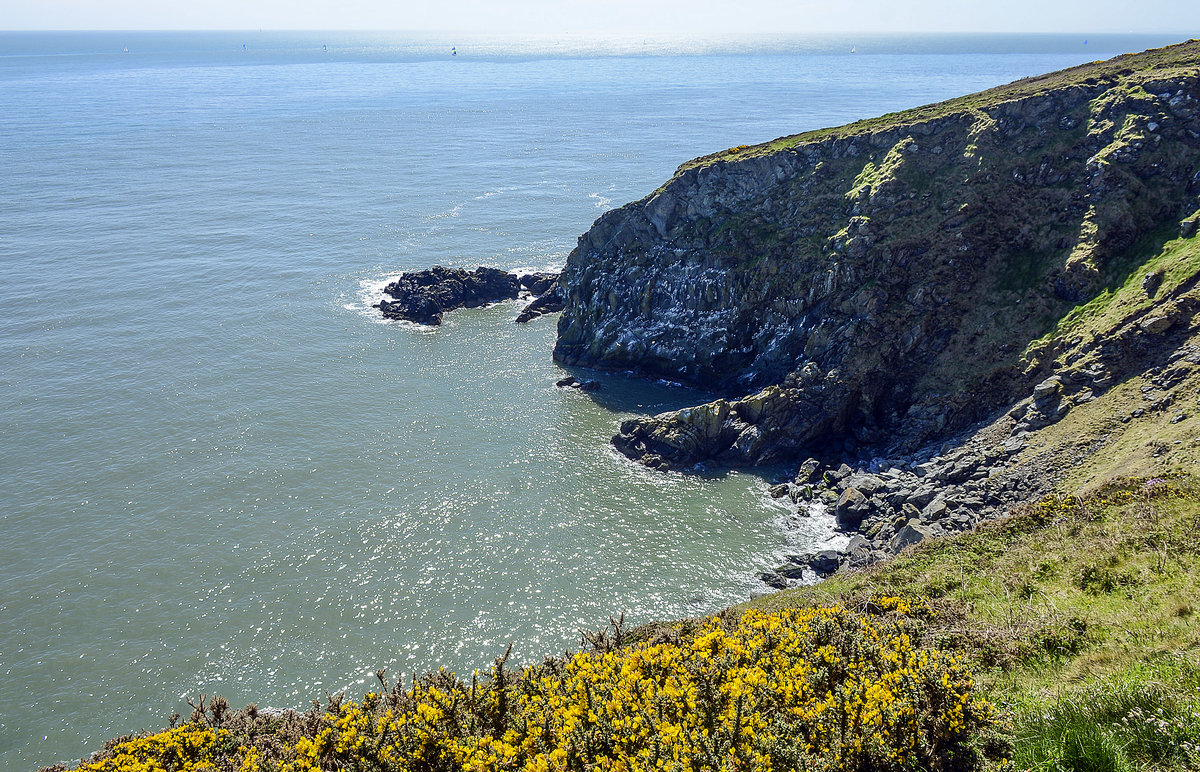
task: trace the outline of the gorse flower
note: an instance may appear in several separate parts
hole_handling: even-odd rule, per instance
[[[443,671],[355,701],[332,701],[311,732],[284,748],[271,736],[227,738],[213,730],[191,725],[131,742],[86,769],[108,772],[205,769],[214,764],[244,772],[302,772],[351,769],[424,772],[525,770],[541,772],[588,771],[834,769],[840,770],[969,769],[978,761],[968,739],[995,719],[991,705],[973,696],[974,682],[955,655],[917,647],[897,623],[833,607],[714,617],[670,643],[645,643],[580,653],[507,674],[501,657],[489,681],[467,684]],[[874,602],[881,608],[905,614],[917,601],[881,597]],[[217,745],[229,748],[227,760],[214,757]]]
[[[229,733],[191,724],[179,727],[145,737],[118,742],[110,751],[110,757],[79,766],[80,772],[203,772],[216,769],[213,756],[219,739],[225,739]]]

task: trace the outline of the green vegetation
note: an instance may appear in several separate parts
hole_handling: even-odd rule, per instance
[[[973,681],[957,654],[912,645],[907,604],[896,598],[878,598],[873,612],[858,614],[836,607],[728,614],[659,630],[656,639],[626,643],[620,621],[592,639],[594,649],[508,674],[504,657],[497,660],[490,678],[468,684],[444,672],[429,674],[407,687],[388,684],[383,672],[378,673],[383,689],[356,702],[336,698],[304,715],[264,716],[251,709],[230,715],[223,702],[199,703],[188,725],[149,736],[118,741],[81,769],[91,772],[224,769],[312,772],[319,770],[487,770],[608,770],[616,772],[647,770],[972,770],[983,760],[974,738],[995,723],[994,707],[973,695]]]
[[[1200,41],[1191,40],[1178,45],[1120,56],[1110,60],[1094,62],[1044,75],[1026,78],[995,88],[954,99],[862,120],[842,126],[815,130],[781,138],[754,146],[741,146],[699,158],[681,166],[680,170],[728,159],[750,157],[792,148],[804,143],[830,139],[841,139],[928,121],[960,113],[966,114],[998,103],[1031,97],[1066,88],[1103,89],[1136,72],[1145,77],[1170,77],[1200,66]]]
[[[764,154],[820,139],[849,137],[960,114],[959,137],[934,154],[906,153],[917,140],[898,136],[857,153],[830,158],[810,191],[792,190],[812,222],[741,211],[697,225],[702,252],[748,269],[743,283],[773,303],[801,297],[813,281],[824,282],[847,320],[843,340],[863,324],[852,365],[870,373],[892,366],[881,340],[919,339],[926,318],[950,334],[936,358],[918,357],[927,388],[993,406],[1014,395],[1005,378],[1079,368],[1098,358],[1097,341],[1113,346],[1111,382],[1086,391],[1061,420],[1021,435],[1024,455],[1064,461],[1058,490],[1090,491],[1080,496],[1052,496],[966,534],[924,543],[885,564],[761,598],[711,618],[625,629],[619,620],[590,639],[592,649],[510,673],[502,656],[488,676],[467,682],[443,671],[395,684],[379,672],[380,690],[354,700],[335,695],[307,712],[232,711],[223,699],[199,699],[188,722],[157,734],[116,739],[83,768],[91,772],[175,770],[633,770],[1179,770],[1200,768],[1200,482],[1195,477],[1200,417],[1186,414],[1200,388],[1200,371],[1179,362],[1185,352],[1162,335],[1191,323],[1200,266],[1200,238],[1181,238],[1176,199],[1145,194],[1124,171],[1110,172],[1117,192],[1088,199],[1070,218],[1049,220],[1038,213],[1068,211],[1062,176],[1031,187],[1025,161],[1085,156],[1066,147],[1087,130],[1115,136],[1096,158],[1102,166],[1144,138],[1134,112],[1106,109],[1147,103],[1142,83],[1200,67],[1200,41],[1083,66],[950,101],[698,159],[685,167]],[[1062,139],[1033,145],[1038,129],[1000,138],[985,106],[1061,89],[1086,89]],[[1168,159],[1186,184],[1196,166],[1174,150]],[[831,324],[810,337],[826,349],[836,332]],[[1149,350],[1160,354],[1153,365],[1135,367],[1132,358]],[[1136,69],[1139,81],[1097,98]],[[885,303],[888,288],[905,288],[905,303]],[[887,261],[862,257],[885,246]],[[942,159],[971,159],[960,168]]]
[[[1074,308],[1061,319],[1047,338],[1065,338],[1080,335],[1095,335],[1115,328],[1124,320],[1155,305],[1186,283],[1191,283],[1200,272],[1200,243],[1194,238],[1171,238],[1179,232],[1176,226],[1166,226],[1143,238],[1140,243],[1129,251],[1130,258],[1114,266],[1105,280],[1104,289],[1089,301]],[[1157,275],[1161,278],[1153,294],[1146,291],[1142,283],[1149,275]]]
[[[890,563],[865,572],[836,576],[817,586],[792,590],[756,600],[746,606],[774,610],[834,603],[865,609],[879,593],[900,593],[925,609],[916,636],[923,645],[957,651],[977,674],[985,697],[1004,709],[1010,723],[1000,731],[999,741],[1012,744],[1016,769],[1053,770],[1195,769],[1200,763],[1200,632],[1195,619],[1200,591],[1200,486],[1191,478],[1178,476],[1109,484],[1088,497],[1052,497],[972,533],[924,544]]]

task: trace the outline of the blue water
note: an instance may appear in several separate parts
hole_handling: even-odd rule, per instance
[[[235,705],[304,706],[327,690],[362,691],[374,672],[483,667],[512,640],[523,662],[561,651],[623,609],[635,621],[704,613],[747,597],[755,570],[834,538],[827,516],[787,524],[788,511],[764,496],[771,474],[659,475],[628,463],[607,445],[621,417],[699,402],[705,395],[607,374],[596,398],[553,388],[563,371],[550,361],[555,319],[514,326],[515,303],[456,313],[437,331],[380,321],[369,307],[389,275],[431,265],[555,268],[601,212],[647,194],[692,156],[930,102],[1111,54],[1174,42],[1170,37],[924,37],[617,40],[243,33],[5,33],[0,36],[0,157],[6,176],[0,212],[0,769],[28,768],[78,757],[119,733],[161,727],[187,694],[220,692]]]

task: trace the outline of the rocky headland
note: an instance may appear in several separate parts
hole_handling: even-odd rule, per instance
[[[748,466],[806,460],[796,478],[773,491],[797,502],[822,498],[834,508],[842,527],[858,534],[845,554],[820,561],[821,571],[872,562],[925,538],[964,529],[1070,481],[1084,485],[1121,466],[1109,453],[1153,434],[1187,437],[1197,384],[1200,248],[1200,41],[1094,63],[931,106],[707,156],[685,164],[652,195],[603,215],[573,250],[559,280],[565,298],[554,355],[562,363],[679,381],[727,395],[708,404],[623,422],[612,442],[622,453],[655,468],[685,470],[700,464]],[[1166,459],[1168,450],[1133,456]]]

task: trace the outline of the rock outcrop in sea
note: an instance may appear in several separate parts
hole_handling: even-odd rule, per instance
[[[435,266],[429,269],[403,274],[384,288],[384,293],[393,299],[385,299],[376,305],[385,317],[427,325],[440,325],[444,313],[460,308],[471,308],[520,297],[522,289],[536,297],[521,313],[515,321],[524,322],[553,311],[562,310],[562,296],[557,273],[543,272],[517,274],[482,266],[473,271]]]

